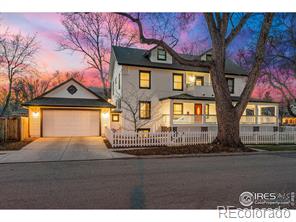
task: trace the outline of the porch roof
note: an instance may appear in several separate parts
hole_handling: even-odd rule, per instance
[[[211,101],[215,101],[215,98],[213,97],[207,97],[193,96],[189,94],[185,93],[184,93],[176,95],[167,97],[166,97],[159,99],[162,100],[160,101],[169,99],[184,100],[194,100]],[[277,102],[264,100],[250,98],[249,102],[266,103],[273,103],[277,104]],[[239,101],[239,97],[237,96],[232,96],[232,101]]]

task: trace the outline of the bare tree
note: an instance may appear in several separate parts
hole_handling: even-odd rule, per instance
[[[130,46],[136,43],[135,35],[128,27],[127,19],[120,16],[107,13],[62,13],[62,23],[65,29],[63,34],[63,38],[60,42],[60,50],[69,50],[73,52],[77,52],[82,54],[90,68],[97,70],[99,78],[103,86],[105,95],[108,95],[108,66],[111,49],[111,45],[124,46]]]
[[[25,73],[30,68],[34,65],[33,58],[36,53],[38,49],[37,41],[36,40],[36,36],[25,36],[20,33],[18,34],[11,34],[6,32],[3,36],[0,42],[0,51],[1,65],[2,73],[7,77],[8,81],[8,90],[3,108],[1,115],[4,115],[6,112],[11,98],[12,92],[12,87],[16,77],[21,75]]]
[[[80,82],[83,82],[83,73],[79,72],[63,72],[57,71],[51,75],[47,77],[41,77],[42,74],[39,73],[38,70],[34,70],[34,74],[33,72],[30,76],[23,76],[16,78],[12,86],[13,96],[12,94],[12,99],[14,102],[16,108],[18,108],[22,103],[33,99],[41,95],[53,87],[68,79],[73,78]]]
[[[137,15],[133,15],[126,13],[119,13],[119,14],[128,18],[138,26],[140,39],[141,43],[157,45],[161,46],[177,60],[180,64],[201,67],[205,67],[209,69],[211,74],[211,80],[213,84],[213,89],[215,96],[218,127],[218,135],[214,142],[216,144],[220,144],[224,146],[236,148],[244,148],[239,135],[239,127],[240,119],[246,107],[259,75],[260,67],[263,61],[265,52],[265,45],[267,41],[270,28],[272,23],[273,13],[265,13],[263,16],[262,23],[256,47],[255,60],[248,74],[248,79],[244,89],[236,105],[233,105],[225,76],[225,55],[226,49],[239,33],[245,25],[252,14],[248,13],[245,14],[239,18],[234,18],[236,14],[224,13],[205,13],[204,15],[212,42],[212,61],[203,61],[197,58],[195,59],[188,59],[179,54],[168,44],[161,39],[146,37],[142,21],[139,12]]]
[[[293,13],[284,13],[282,14],[277,14],[275,27],[271,30],[269,44],[262,68],[261,69],[261,76],[259,82],[266,84],[268,84],[279,93],[283,98],[290,114],[294,116],[296,115],[291,111],[290,107],[292,101],[296,101],[296,93],[294,84],[296,80],[296,15]],[[245,67],[249,67],[253,63],[253,59],[255,55],[254,47],[250,45],[247,50],[240,50],[238,57],[241,65]]]
[[[62,72],[58,70],[50,77],[50,85],[53,86],[59,85],[61,83],[68,79],[73,78],[78,81],[82,83],[84,82],[84,73],[82,72],[74,71],[70,71]]]
[[[131,83],[129,81],[129,86],[126,88],[129,90],[126,90],[124,96],[120,98],[121,103],[121,108],[125,111],[123,117],[127,122],[131,123],[135,132],[140,128],[144,126],[148,123],[151,122],[151,119],[141,119],[140,116],[140,105],[139,100],[146,101],[151,101],[152,96],[153,98],[153,93],[149,93],[141,91]],[[150,112],[150,117],[152,117],[151,113]],[[152,108],[149,110],[153,110]]]

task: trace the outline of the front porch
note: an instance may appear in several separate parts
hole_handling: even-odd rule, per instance
[[[196,101],[170,99],[163,101],[162,105],[165,106],[162,110],[165,110],[162,115],[162,127],[174,127],[197,126],[213,126],[217,125],[216,105],[214,101],[206,101],[198,100]],[[266,103],[250,102],[247,107],[240,121],[241,125],[252,126],[276,126],[279,124],[278,111],[278,105],[275,103]]]

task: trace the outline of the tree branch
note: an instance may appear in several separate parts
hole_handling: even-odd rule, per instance
[[[181,56],[173,49],[166,43],[162,40],[160,40],[153,38],[147,38],[145,37],[143,28],[142,23],[140,20],[139,15],[135,18],[131,15],[127,13],[116,13],[118,14],[126,17],[136,24],[137,24],[139,31],[140,42],[143,43],[150,45],[153,44],[160,46],[166,50],[169,54],[181,64],[186,65],[192,66],[207,67],[207,68],[211,67],[212,63],[208,61],[202,61],[199,59],[191,59],[193,60],[186,59]]]
[[[252,15],[252,13],[246,13],[240,20],[238,25],[234,28],[232,30],[228,36],[225,40],[225,42],[226,46],[230,44],[232,41],[234,39],[244,26],[247,21]]]
[[[236,105],[235,108],[239,116],[241,116],[244,111],[250,96],[255,86],[257,80],[260,74],[260,67],[262,64],[264,59],[265,51],[265,47],[267,40],[270,28],[272,24],[274,13],[266,13],[264,17],[264,19],[259,37],[256,48],[255,58],[255,62],[251,70],[248,74],[248,80],[242,93],[239,101]]]

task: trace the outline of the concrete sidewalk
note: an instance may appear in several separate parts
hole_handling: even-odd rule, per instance
[[[28,162],[52,161],[75,160],[107,159],[131,157],[131,155],[113,152],[107,149],[104,142],[102,137],[67,137],[65,138],[40,138],[29,144],[19,151],[9,152],[5,154],[0,155],[0,163]]]

